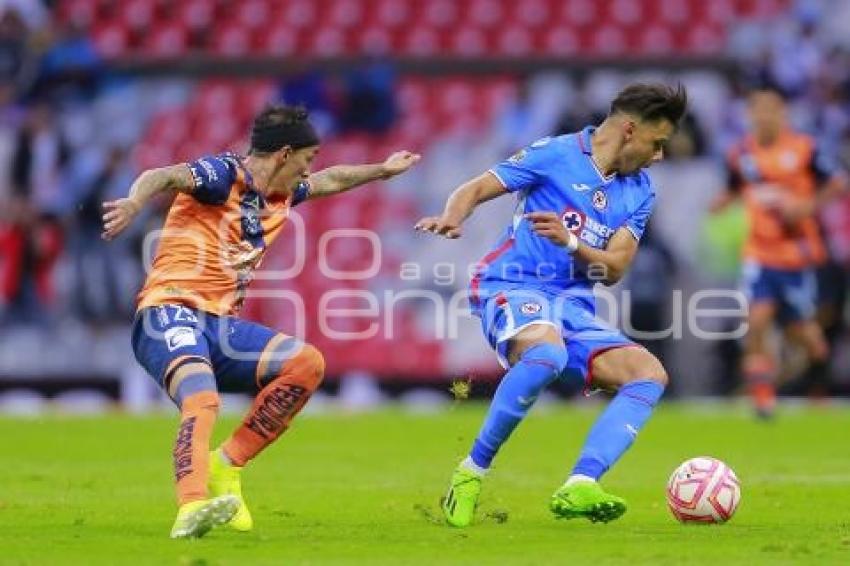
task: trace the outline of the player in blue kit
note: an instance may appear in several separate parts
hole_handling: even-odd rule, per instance
[[[655,192],[645,168],[662,159],[665,145],[686,109],[688,96],[681,84],[675,88],[656,84],[632,84],[621,91],[612,102],[609,115],[599,127],[588,127],[575,134],[540,139],[490,170],[458,187],[449,198],[441,216],[420,219],[415,228],[452,239],[460,237],[462,224],[479,204],[510,192],[518,195],[513,221],[492,250],[480,261],[470,286],[470,301],[474,313],[481,318],[484,334],[507,370],[495,394],[485,421],[467,457],[456,468],[442,506],[448,524],[462,528],[472,522],[481,489],[481,482],[497,453],[545,387],[557,379],[580,380],[589,387],[616,391],[615,397],[593,426],[569,478],[551,497],[550,508],[557,518],[585,517],[594,522],[615,520],[626,511],[626,501],[603,490],[597,481],[631,445],[663,393],[668,377],[656,357],[595,317],[594,282],[614,284],[629,267],[653,207]]]

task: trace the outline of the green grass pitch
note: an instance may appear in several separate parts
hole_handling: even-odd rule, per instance
[[[546,509],[549,496],[564,478],[599,406],[551,405],[537,409],[505,447],[484,486],[478,522],[467,530],[454,530],[439,523],[438,504],[451,471],[476,433],[485,408],[483,404],[465,403],[435,414],[419,415],[390,410],[358,415],[306,415],[244,473],[244,490],[255,516],[256,530],[248,535],[219,530],[198,541],[173,541],[167,538],[175,510],[170,475],[170,451],[177,415],[0,419],[3,452],[0,470],[0,564],[417,564],[850,564],[850,411],[843,407],[785,410],[775,423],[758,423],[741,407],[666,404],[643,431],[636,445],[605,479],[605,487],[629,500],[629,512],[620,520],[607,525],[555,521]],[[725,460],[739,475],[743,492],[742,505],[730,523],[720,526],[681,526],[673,520],[664,503],[664,487],[669,474],[684,458],[708,454]],[[237,421],[229,416],[219,423],[216,436],[223,437]]]

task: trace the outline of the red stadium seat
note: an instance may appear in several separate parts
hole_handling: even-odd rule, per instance
[[[315,56],[322,57],[328,57],[339,56],[347,52],[349,46],[347,33],[343,29],[330,27],[324,27],[315,31],[312,35],[309,49]]]
[[[231,112],[236,105],[236,87],[233,82],[209,80],[201,83],[197,87],[194,99],[189,106],[201,116],[211,116]]]
[[[188,49],[189,43],[188,33],[184,27],[178,23],[169,23],[156,27],[144,36],[142,55],[157,58],[172,58],[185,54]]]
[[[463,25],[453,30],[449,35],[449,46],[450,52],[454,55],[462,57],[481,57],[489,54],[491,48],[489,40],[491,31],[490,33],[479,27],[470,25]]]
[[[190,30],[198,30],[210,28],[215,16],[214,4],[206,0],[186,0],[188,1],[178,3],[176,17]]]
[[[130,35],[124,27],[115,23],[98,24],[92,31],[92,38],[96,49],[99,54],[107,59],[118,58],[126,55],[131,51],[130,42]]]
[[[397,0],[378,0],[375,5],[374,11],[375,17],[375,22],[382,27],[387,28],[395,29],[403,26],[412,20],[412,11],[408,2],[400,2]]]
[[[518,25],[509,25],[500,32],[497,42],[495,52],[500,55],[511,57],[519,57],[531,54],[534,50],[535,45],[533,32],[526,28]]]
[[[244,81],[239,84],[237,94],[239,105],[248,110],[248,116],[249,120],[266,105],[274,101],[275,96],[274,85],[271,81],[261,79],[259,80]],[[248,125],[246,122],[246,130]]]
[[[217,28],[212,36],[211,49],[212,53],[225,57],[236,57],[248,55],[252,50],[252,33],[238,22],[234,21],[225,24]]]
[[[527,28],[536,29],[546,26],[552,16],[552,8],[546,0],[523,0],[525,1],[513,3],[513,13],[507,20],[513,22]]]
[[[277,55],[286,56],[295,54],[299,52],[299,47],[300,33],[297,28],[280,25],[274,25],[260,32],[257,43],[258,51],[265,55]]]
[[[360,29],[356,38],[357,52],[370,55],[386,55],[392,53],[394,46],[394,37],[392,32],[384,27],[373,25],[369,27],[361,30]]]
[[[406,55],[421,57],[433,56],[442,52],[444,47],[444,42],[439,32],[435,28],[421,26],[413,29],[406,35],[404,43],[402,46],[402,53]]]
[[[548,54],[560,56],[571,56],[577,54],[581,47],[581,36],[572,28],[565,26],[560,26],[549,30],[543,37],[542,50]]]
[[[607,9],[606,19],[619,26],[626,27],[631,27],[639,25],[645,20],[645,16],[643,8],[643,3],[632,0],[610,0]]]
[[[610,56],[620,55],[627,52],[628,42],[626,34],[622,28],[609,24],[605,24],[594,29],[590,33],[590,46],[596,54]]]
[[[428,26],[438,29],[444,29],[452,26],[458,19],[459,12],[457,3],[450,0],[431,0],[423,3],[422,14],[423,23]]]
[[[96,0],[63,0],[58,3],[56,10],[57,19],[61,22],[73,23],[84,29],[91,27],[101,18],[98,18],[98,4]]]
[[[357,0],[329,0],[330,4],[327,14],[327,19],[326,24],[331,27],[346,29],[353,28],[359,26],[363,23],[364,17],[361,1]]]
[[[641,30],[638,38],[637,49],[637,53],[643,55],[659,56],[671,53],[676,47],[676,40],[675,35],[670,27],[657,24],[653,24]]]
[[[315,31],[319,22],[317,4],[310,0],[289,0],[283,4],[281,14],[283,23],[290,27],[298,29],[311,29]]]
[[[498,0],[472,0],[467,7],[465,23],[483,30],[497,30],[505,21],[505,3]],[[522,5],[519,2],[517,6]]]
[[[268,25],[270,21],[271,11],[267,0],[244,0],[234,4],[234,9],[236,19],[243,27],[252,32],[256,31]]]
[[[684,37],[682,44],[683,49],[690,53],[699,54],[715,54],[722,51],[726,43],[726,38],[720,27],[715,25],[700,23],[690,29]]]
[[[127,0],[117,4],[118,14],[118,21],[126,28],[134,32],[138,32],[149,29],[154,24],[156,8],[155,3],[151,0]]]
[[[561,20],[567,25],[581,27],[592,26],[600,22],[599,15],[594,0],[564,0],[561,6]]]

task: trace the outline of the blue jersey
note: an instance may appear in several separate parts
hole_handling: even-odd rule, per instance
[[[594,282],[588,277],[587,266],[560,247],[533,231],[531,222],[523,217],[528,212],[555,212],[560,215],[565,226],[586,244],[598,248],[604,248],[617,229],[626,228],[637,241],[641,237],[651,213],[656,193],[645,170],[628,175],[613,175],[606,178],[592,160],[590,140],[595,128],[588,127],[577,133],[538,140],[490,170],[508,191],[517,193],[517,203],[512,223],[505,231],[494,247],[479,263],[471,283],[472,304],[477,303],[480,285],[490,283],[509,283],[540,287],[554,291],[577,287],[590,290]]]

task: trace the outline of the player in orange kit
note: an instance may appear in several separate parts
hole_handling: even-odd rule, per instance
[[[139,297],[132,338],[135,357],[181,409],[181,421],[173,453],[179,511],[170,535],[174,538],[201,537],[215,525],[227,523],[240,532],[250,530],[254,524],[241,493],[240,469],[282,433],[319,385],[324,375],[324,358],[313,346],[265,327],[236,317],[247,287],[268,246],[280,232],[291,207],[309,199],[336,194],[376,179],[386,179],[403,173],[419,160],[418,155],[405,151],[394,153],[380,164],[334,166],[310,175],[310,165],[318,150],[318,138],[303,109],[271,105],[253,120],[250,151],[246,157],[226,153],[143,172],[133,184],[128,197],[104,203],[104,239],[111,240],[126,228],[153,195],[167,191],[177,192],[166,219],[153,265]],[[210,438],[220,404],[218,390],[248,392],[256,396],[248,415],[227,441],[210,454]]]
[[[742,197],[747,211],[748,231],[743,252],[742,285],[750,303],[743,369],[757,414],[763,417],[771,416],[776,404],[775,385],[779,365],[769,346],[769,333],[775,321],[783,327],[787,336],[803,345],[811,363],[822,362],[829,354],[827,344],[815,317],[817,287],[815,270],[827,259],[816,216],[818,210],[847,189],[847,177],[824,157],[810,136],[795,131],[787,125],[785,102],[778,92],[766,88],[751,93],[748,107],[752,132],[734,145],[728,156],[729,179],[727,189],[714,204],[714,210],[719,210],[735,198]]]

